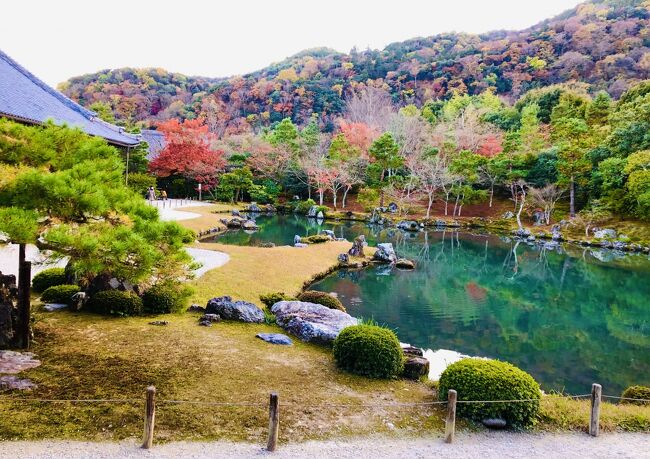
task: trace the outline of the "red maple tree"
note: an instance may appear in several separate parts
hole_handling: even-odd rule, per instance
[[[216,140],[216,136],[208,130],[208,127],[202,119],[192,120],[186,120],[181,123],[175,119],[158,124],[158,130],[164,134],[165,140],[165,147],[156,158],[149,163],[149,171],[159,177],[166,177],[178,175],[202,184],[206,190],[215,186],[217,173],[225,167],[224,151],[212,148],[213,144]]]

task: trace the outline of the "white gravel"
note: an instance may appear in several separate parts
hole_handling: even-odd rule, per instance
[[[565,459],[602,458],[650,458],[650,434],[605,434],[595,439],[585,434],[522,434],[506,432],[487,432],[483,433],[459,433],[451,446],[443,443],[440,437],[404,439],[397,439],[380,437],[299,443],[280,446],[274,454],[267,453],[261,445],[242,443],[218,442],[178,442],[156,445],[150,450],[140,450],[135,440],[118,443],[98,443],[61,441],[9,442],[0,443],[0,458],[43,459],[76,458],[92,459],[149,458],[235,458],[246,457],[301,458],[421,458],[442,457],[487,459],[492,458],[504,459],[513,458],[561,458]]]
[[[200,268],[194,271],[195,276],[198,278],[202,276],[207,272],[211,270],[222,266],[228,262],[230,258],[228,254],[218,251],[188,247],[186,250],[192,258],[202,264]]]
[[[188,220],[201,217],[201,214],[178,210],[174,210],[177,208],[197,207],[204,206],[208,206],[211,204],[198,201],[180,200],[174,199],[170,199],[165,201],[147,201],[148,204],[158,208],[161,221],[177,221]]]

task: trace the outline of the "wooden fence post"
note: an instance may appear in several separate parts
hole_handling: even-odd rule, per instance
[[[31,269],[31,262],[27,261],[21,261],[19,268],[18,295],[18,331],[17,336],[20,348],[27,349],[30,347],[30,340],[31,336],[30,329],[31,313],[30,309]]]
[[[275,451],[277,446],[279,425],[279,402],[277,393],[270,393],[269,418],[269,433],[267,446],[267,450],[271,452]]]
[[[599,435],[599,423],[601,402],[602,392],[602,387],[600,384],[592,383],[591,402],[591,409],[589,431],[589,435],[596,437]]]
[[[155,396],[156,390],[154,386],[147,387],[145,411],[144,434],[142,448],[149,449],[152,447],[153,441],[155,418]]]
[[[447,411],[447,415],[445,429],[445,443],[452,443],[454,438],[455,430],[456,405],[457,403],[457,392],[454,390],[449,390],[448,393]]]

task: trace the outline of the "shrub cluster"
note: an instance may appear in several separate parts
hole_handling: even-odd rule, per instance
[[[80,289],[77,285],[64,284],[48,287],[41,295],[41,301],[45,303],[55,303],[66,304],[70,305],[72,302],[72,296],[80,291]]]
[[[298,300],[306,302],[314,303],[322,305],[327,307],[330,309],[337,309],[345,312],[347,310],[345,308],[339,299],[325,292],[309,290],[303,292],[298,296]]]
[[[316,235],[313,235],[301,238],[301,242],[309,244],[322,243],[330,241],[330,240],[329,236],[323,234],[324,235],[320,234]]]
[[[306,215],[311,207],[317,204],[315,202],[313,199],[309,199],[305,201],[301,201],[295,204],[294,211],[296,213]]]
[[[373,325],[363,324],[344,328],[335,340],[333,348],[334,355],[337,366],[347,371],[357,374],[374,378],[392,378],[402,374],[404,361],[403,353],[398,339],[394,332],[388,329]]]
[[[34,291],[40,293],[45,291],[50,287],[61,285],[66,283],[65,268],[51,268],[42,271],[35,275],[32,281],[32,287]]]
[[[621,403],[627,403],[643,405],[650,405],[650,401],[643,401],[638,399],[649,400],[650,400],[650,387],[645,386],[635,385],[627,388],[623,391],[622,396],[624,398],[636,399],[638,400],[622,400]]]
[[[188,298],[191,292],[188,289],[173,283],[161,283],[151,287],[143,294],[142,299],[143,308],[144,312],[154,314],[162,314],[179,312],[184,309]]]
[[[280,301],[291,301],[296,299],[291,297],[283,292],[275,292],[272,293],[260,295],[260,299],[264,305],[270,308],[272,306],[276,303]]]
[[[105,290],[97,293],[91,298],[88,305],[89,309],[100,314],[104,314],[120,316],[132,316],[141,314],[143,311],[143,304],[142,299],[132,292],[116,290]]]
[[[509,363],[495,360],[472,358],[467,358],[450,365],[441,375],[439,383],[439,397],[442,401],[447,399],[449,390],[453,389],[457,391],[458,400],[490,401],[495,400],[537,400],[530,402],[508,403],[486,403],[458,404],[457,410],[459,415],[478,421],[488,418],[500,418],[505,420],[509,426],[520,428],[532,426],[535,422],[539,407],[539,401],[541,394],[539,385],[529,374]]]

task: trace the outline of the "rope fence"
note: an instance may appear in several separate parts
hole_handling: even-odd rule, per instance
[[[0,397],[0,402],[75,403],[91,403],[140,404],[144,401],[145,410],[143,443],[141,448],[148,449],[153,445],[156,405],[197,405],[219,407],[244,407],[269,408],[269,433],[267,445],[267,451],[276,451],[279,432],[279,420],[280,416],[279,397],[277,393],[270,393],[269,403],[247,402],[227,402],[192,400],[180,400],[166,399],[156,400],[156,389],[152,386],[148,386],[145,399],[126,398],[122,399],[74,399],[18,398]],[[458,404],[532,403],[538,403],[546,399],[544,397],[535,399],[491,400],[458,400],[458,393],[454,390],[448,390],[448,400],[442,401],[418,402],[398,402],[347,404],[319,404],[309,405],[290,403],[283,405],[290,408],[308,408],[313,409],[336,408],[418,407],[442,405],[447,405],[444,442],[452,444],[455,434],[456,408]],[[593,384],[591,394],[567,395],[563,397],[579,400],[590,397],[591,401],[591,408],[589,426],[589,434],[595,437],[599,435],[600,406],[603,398],[622,401],[643,402],[650,404],[650,399],[624,397],[602,394],[602,387],[598,384]]]

